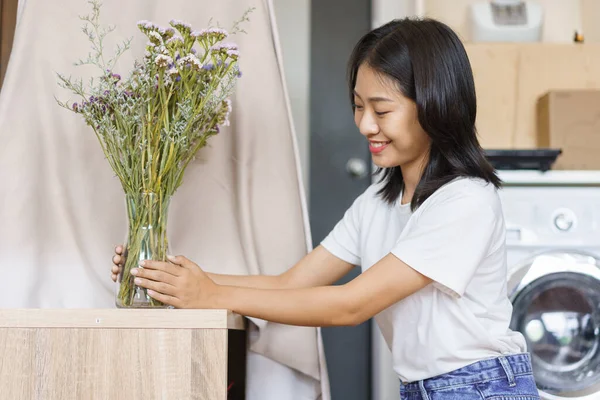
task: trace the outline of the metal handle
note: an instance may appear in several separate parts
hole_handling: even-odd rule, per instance
[[[346,170],[352,177],[356,179],[360,179],[366,177],[369,171],[366,163],[364,160],[357,158],[352,158],[348,160],[346,166]]]

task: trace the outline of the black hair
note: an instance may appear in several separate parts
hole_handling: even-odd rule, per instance
[[[398,84],[398,88],[403,95],[415,102],[420,125],[431,139],[429,158],[412,199],[411,208],[415,210],[440,187],[458,177],[473,177],[482,179],[498,188],[501,182],[479,143],[475,126],[476,114],[476,94],[471,66],[463,44],[453,30],[441,22],[431,19],[417,19],[407,18],[392,21],[364,35],[354,48],[348,67],[348,82],[352,104],[358,70],[361,65],[365,64],[378,73],[390,78]],[[393,204],[399,197],[404,187],[404,182],[400,166],[376,170],[382,174],[380,182],[385,182],[378,194],[388,203]]]

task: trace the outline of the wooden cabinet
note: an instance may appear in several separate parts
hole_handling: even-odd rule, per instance
[[[243,318],[226,310],[60,309],[0,309],[0,398],[15,400],[46,399],[51,400],[105,399],[150,400],[211,400],[244,399],[245,373],[245,341],[239,341],[235,333],[244,333],[245,323]],[[232,373],[238,367],[242,373]]]

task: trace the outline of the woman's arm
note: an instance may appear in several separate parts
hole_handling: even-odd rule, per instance
[[[261,289],[289,289],[328,285],[332,284],[348,273],[354,266],[341,260],[333,255],[322,246],[318,246],[287,271],[279,275],[232,275],[209,273],[206,274],[216,283],[220,285]]]
[[[217,308],[228,309],[243,315],[291,325],[312,326],[334,326],[355,325],[365,321],[386,308],[431,283],[430,279],[419,273],[394,256],[390,254],[349,283],[339,286],[330,286],[308,287],[327,277],[333,280],[333,274],[317,274],[312,277],[309,271],[314,271],[318,264],[305,264],[301,274],[296,275],[295,283],[305,285],[287,289],[274,289],[270,290],[219,285],[212,281],[197,265],[183,257],[175,257],[168,263],[148,261],[144,264],[144,269],[136,270],[137,277],[136,284],[148,288],[151,296],[164,303],[180,308]],[[322,253],[325,258],[330,257]]]
[[[344,326],[360,324],[390,306],[431,283],[430,279],[416,271],[391,254],[345,285],[269,291],[231,287],[215,287],[210,300],[200,302],[200,307],[229,309],[239,314],[291,325],[314,326]]]
[[[288,289],[327,285],[334,283],[348,273],[354,266],[334,256],[322,246],[318,246],[287,271],[279,275],[235,275],[208,273],[206,274],[216,283],[221,285],[262,289]],[[115,250],[115,256],[113,260],[112,278],[115,282],[121,266],[122,259],[121,255],[123,250],[122,246],[118,246]]]

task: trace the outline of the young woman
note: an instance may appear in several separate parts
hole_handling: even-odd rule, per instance
[[[349,62],[349,90],[357,126],[368,144],[375,164],[380,168],[381,179],[357,198],[341,220],[319,246],[281,276],[232,276],[204,273],[200,267],[182,256],[170,257],[170,262],[145,261],[135,272],[137,284],[150,290],[151,297],[179,308],[219,308],[279,323],[308,326],[356,325],[374,317],[393,353],[394,368],[401,381],[401,399],[539,399],[523,335],[509,330],[512,308],[507,296],[506,273],[505,226],[497,189],[501,183],[485,157],[476,137],[476,96],[471,68],[463,44],[452,30],[438,21],[402,19],[391,22],[365,35],[357,44]],[[345,285],[331,286],[355,265],[362,265],[363,274]],[[113,260],[113,280],[119,270],[121,247]]]

